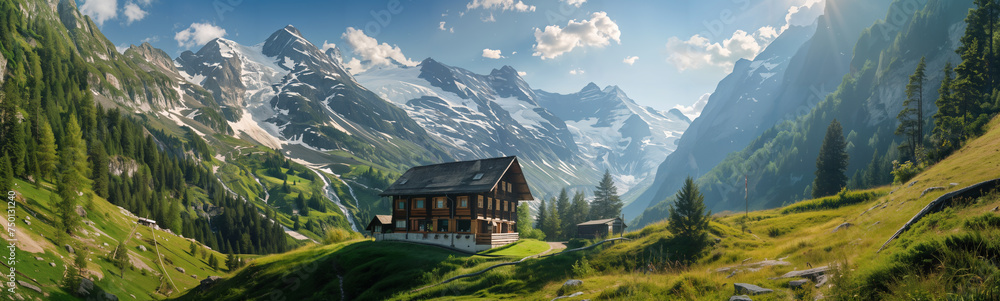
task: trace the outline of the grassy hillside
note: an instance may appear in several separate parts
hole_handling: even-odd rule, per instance
[[[144,226],[135,227],[137,217],[101,198],[96,197],[83,207],[86,213],[81,231],[66,242],[77,252],[86,250],[88,254],[87,273],[96,285],[94,295],[103,290],[124,299],[162,299],[195,287],[205,277],[213,275],[225,275],[225,270],[216,270],[208,266],[208,256],[213,256],[223,262],[225,255],[209,249],[199,244],[194,255],[190,253],[191,240],[160,230]],[[52,225],[56,219],[55,209],[49,197],[55,187],[47,182],[38,187],[29,183],[17,180],[15,190],[17,194],[16,209],[17,260],[13,267],[22,274],[16,278],[40,287],[43,292],[39,293],[25,287],[17,287],[16,294],[31,300],[75,300],[61,285],[65,271],[74,262],[74,256],[63,246],[58,246],[54,240],[57,231]],[[123,274],[110,259],[111,255],[122,240],[128,241],[124,244],[131,262]],[[176,285],[177,289],[168,289],[162,283],[171,281]],[[157,259],[157,249],[163,261],[163,269]],[[128,238],[130,231],[136,227],[133,237]],[[161,277],[165,269],[169,279]],[[3,227],[7,230],[8,225],[4,222]]]
[[[310,300],[339,300],[342,286],[346,297],[357,300],[393,299],[398,300],[427,299],[459,300],[508,298],[546,300],[580,291],[580,295],[566,300],[704,299],[724,300],[733,295],[733,283],[749,283],[776,290],[770,294],[754,296],[754,300],[811,299],[821,295],[834,300],[962,297],[972,301],[996,299],[1000,280],[1000,215],[995,209],[1000,205],[1000,193],[994,192],[978,199],[966,200],[926,217],[877,255],[876,249],[930,201],[948,192],[1000,176],[1000,119],[994,119],[985,135],[970,141],[966,147],[917,176],[909,184],[855,192],[797,203],[783,208],[750,212],[745,223],[743,213],[713,217],[711,235],[715,242],[697,261],[685,263],[674,260],[683,246],[675,245],[664,220],[625,235],[630,241],[603,245],[590,250],[527,260],[520,265],[500,267],[477,277],[460,279],[443,285],[427,287],[449,277],[480,270],[498,262],[510,261],[532,252],[521,251],[534,241],[525,241],[503,251],[519,254],[497,258],[461,255],[433,247],[387,242],[359,241],[301,249],[290,253],[263,257],[208,292],[188,292],[180,300],[205,300],[268,299],[272,296]],[[830,281],[817,288],[812,282],[797,290],[788,289],[789,279],[771,279],[792,271],[831,265]],[[582,286],[563,288],[563,283],[570,279],[584,280]],[[928,187],[944,187],[925,193]]]

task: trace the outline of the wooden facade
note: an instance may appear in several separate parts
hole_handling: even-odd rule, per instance
[[[517,240],[517,207],[520,200],[533,200],[516,157],[499,158],[448,163],[416,167],[406,172],[381,195],[391,197],[393,232],[411,235],[446,234],[473,235],[477,245],[503,245]]]
[[[598,238],[607,236],[609,234],[619,234],[623,232],[627,226],[621,218],[612,218],[610,219],[605,219],[588,221],[583,223],[577,224],[577,231],[576,238]]]

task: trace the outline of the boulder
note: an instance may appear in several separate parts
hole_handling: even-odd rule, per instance
[[[221,277],[217,276],[209,276],[205,279],[201,280],[199,285],[195,288],[200,291],[204,291],[210,288],[215,285],[215,284],[221,280]]]
[[[52,267],[54,267],[57,265],[53,262],[51,262],[48,264]]]
[[[185,269],[181,267],[175,267],[176,270],[182,273],[185,273]]]
[[[72,246],[71,246],[67,244],[64,245],[64,246],[69,253],[74,254],[75,252]]]
[[[83,206],[81,205],[77,205],[75,209],[76,213],[81,217],[87,217],[87,213]]]
[[[565,287],[569,287],[582,285],[583,283],[583,281],[575,279],[572,279],[567,281],[562,285]]]
[[[86,278],[82,278],[80,283],[76,291],[79,296],[89,296],[93,290],[94,288],[94,284],[91,280]]]
[[[141,251],[145,252],[146,251],[147,251],[146,247],[142,245],[139,245],[137,248]]]
[[[760,287],[752,284],[742,283],[734,283],[735,293],[737,295],[754,295],[772,293],[773,290]]]
[[[565,296],[560,296],[553,299],[551,300],[554,300],[552,301],[561,299],[577,297],[583,295],[583,292],[575,292],[575,293]]]
[[[42,293],[42,291],[39,287],[27,282],[20,280],[18,280],[17,283],[21,286],[35,291],[39,293]]]
[[[794,280],[789,282],[789,287],[795,289],[801,288],[804,285],[810,281],[807,279],[797,279],[799,280]]]
[[[920,197],[922,197],[926,194],[932,191],[946,189],[943,187],[929,187],[922,191]]]
[[[729,299],[729,301],[753,301],[749,296],[745,295],[734,295],[736,296],[731,296]]]
[[[36,255],[35,259],[39,261],[45,260],[43,259],[45,258],[38,257]]]
[[[119,300],[117,296],[113,294],[106,292],[104,292],[104,300],[109,301],[117,301]]]
[[[816,283],[815,288],[819,288],[827,282],[828,278],[826,275],[818,275],[816,279]]]
[[[28,220],[24,220],[24,222],[25,224],[30,226],[31,224],[32,223]]]
[[[199,276],[193,274],[189,276],[193,277],[191,278],[197,279],[198,277]]]
[[[1000,211],[1000,206],[998,206],[992,209],[993,212],[997,212]]]
[[[848,228],[852,226],[853,226],[853,224],[846,222],[839,225],[834,229],[833,229],[831,233],[834,233],[840,230]]]

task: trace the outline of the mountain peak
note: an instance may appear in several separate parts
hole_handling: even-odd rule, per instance
[[[292,25],[290,24],[286,26],[282,29],[282,30],[286,31],[291,34],[300,37],[302,37],[302,35],[300,31]]]
[[[582,88],[580,92],[591,91],[599,91],[601,90],[599,86],[598,86],[593,82],[589,82],[583,89]]]

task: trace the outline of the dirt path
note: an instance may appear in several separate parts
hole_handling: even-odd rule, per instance
[[[537,256],[540,256],[545,254],[554,253],[563,250],[567,248],[565,244],[565,242],[548,242],[550,248],[547,250],[541,253],[537,254]]]

